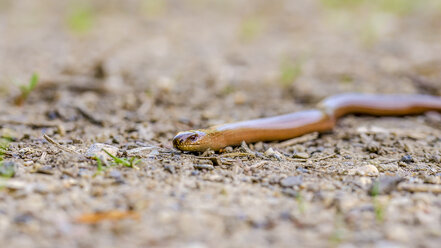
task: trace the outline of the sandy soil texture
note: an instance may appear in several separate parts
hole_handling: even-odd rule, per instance
[[[341,120],[333,132],[308,135],[286,142],[248,144],[219,153],[183,153],[172,148],[171,140],[178,131],[201,128],[223,123],[275,115],[312,108],[324,97],[344,92],[441,94],[441,2],[437,0],[356,0],[352,1],[324,0],[223,0],[129,0],[64,1],[52,0],[2,0],[0,7],[0,247],[361,247],[438,247],[441,243],[441,115],[437,113],[403,117],[348,116]],[[114,158],[102,152],[103,146]]]

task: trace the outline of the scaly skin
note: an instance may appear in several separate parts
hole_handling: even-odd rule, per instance
[[[243,141],[250,143],[261,141],[270,141],[285,140],[306,134],[312,132],[322,132],[332,130],[335,125],[337,119],[345,115],[354,113],[381,116],[395,116],[421,114],[427,111],[441,111],[441,97],[426,95],[376,95],[348,93],[334,96],[327,98],[318,105],[318,109],[304,111],[278,116],[234,123],[217,126],[206,129],[194,130],[178,133],[173,140],[174,147],[183,151],[203,151],[210,149],[217,151],[227,146],[234,146],[238,145]]]

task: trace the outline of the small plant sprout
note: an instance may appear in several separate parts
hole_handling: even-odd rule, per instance
[[[111,154],[107,151],[104,148],[103,150],[104,152],[112,158],[114,163],[117,164],[122,165],[124,166],[133,168],[135,165],[141,161],[142,160],[135,157],[132,157],[128,159],[124,158],[119,158]]]
[[[10,178],[14,176],[15,174],[15,166],[13,162],[0,161],[0,177],[6,178]]]
[[[306,210],[306,204],[304,198],[301,193],[302,192],[299,192],[296,197],[296,201],[298,206],[299,211],[301,214],[305,214]]]
[[[247,42],[249,42],[253,40],[259,36],[264,30],[264,24],[260,18],[256,16],[251,16],[253,17],[246,18],[243,20],[240,26],[240,30],[239,35],[241,40]]]
[[[102,160],[98,157],[94,157],[95,161],[96,159],[97,165],[97,170],[98,172],[102,172],[103,170],[103,165]]]
[[[0,161],[4,160],[4,156],[7,152],[9,148],[10,139],[8,138],[0,137]]]
[[[95,14],[91,6],[88,2],[74,1],[70,9],[67,20],[67,23],[70,30],[77,34],[84,34],[90,31],[94,23],[95,19]]]
[[[141,0],[141,5],[140,7],[142,12],[146,17],[151,18],[157,17],[161,15],[165,12],[167,8],[167,4],[165,0],[153,0],[155,1],[147,0],[143,0],[142,2]]]
[[[15,174],[15,168],[13,163],[4,161],[4,157],[7,152],[9,148],[10,139],[8,138],[0,137],[0,177],[9,178],[14,176]]]
[[[15,104],[18,105],[22,105],[27,99],[30,94],[36,87],[38,83],[39,79],[39,78],[38,74],[34,73],[31,77],[28,84],[26,85],[21,85],[19,86],[21,94],[15,98]]]
[[[286,87],[291,85],[300,76],[302,72],[302,68],[303,62],[302,60],[294,60],[286,59],[285,57],[280,65],[280,83],[284,86]]]
[[[93,177],[95,177],[100,174],[106,169],[108,169],[103,166],[103,162],[102,159],[96,156],[91,159],[94,159],[97,163],[97,170],[94,174]]]
[[[334,230],[331,235],[330,237],[331,247],[336,247],[341,243],[343,242],[345,234],[345,224],[343,214],[339,211],[337,211],[337,212],[334,219]]]
[[[384,220],[385,208],[386,206],[378,199],[379,197],[379,182],[375,182],[372,189],[371,194],[373,202],[372,201],[376,220],[379,222],[383,222]]]

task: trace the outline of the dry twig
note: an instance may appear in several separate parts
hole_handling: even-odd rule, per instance
[[[48,136],[49,135],[43,134],[43,136],[47,141],[55,146],[61,150],[65,151],[66,152],[72,153],[74,154],[83,156],[83,155],[76,151],[68,148],[61,145],[57,142]]]

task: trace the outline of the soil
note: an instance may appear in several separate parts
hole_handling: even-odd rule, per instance
[[[216,1],[187,0],[183,1],[106,1],[6,0],[0,2],[0,132],[4,146],[0,168],[0,244],[15,247],[290,247],[439,247],[441,239],[441,116],[437,113],[403,117],[346,116],[332,132],[308,135],[286,142],[247,144],[218,153],[184,153],[172,148],[171,140],[177,132],[230,122],[280,114],[312,108],[324,97],[344,92],[440,94],[441,85],[441,5],[438,0],[362,1],[307,0],[291,1]],[[19,87],[28,85],[33,72],[40,78],[35,89],[24,90]],[[122,162],[92,150],[103,145]]]

